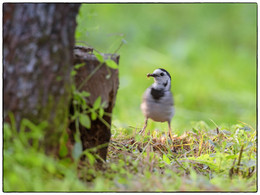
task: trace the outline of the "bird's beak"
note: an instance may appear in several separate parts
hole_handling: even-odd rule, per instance
[[[147,75],[148,79],[150,77],[157,77],[157,75],[156,74],[152,74],[148,73]]]

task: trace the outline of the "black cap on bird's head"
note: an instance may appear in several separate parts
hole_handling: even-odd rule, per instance
[[[154,77],[154,78],[158,77],[162,77],[166,75],[171,79],[171,74],[170,76],[169,72],[162,68],[158,68],[160,69],[157,69],[152,73],[147,74],[147,77]]]
[[[169,77],[171,80],[171,76],[168,71],[164,70],[166,69],[159,68],[160,70],[166,73]]]

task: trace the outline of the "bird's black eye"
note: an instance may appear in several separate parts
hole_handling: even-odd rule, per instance
[[[160,76],[164,76],[164,73],[160,73]]]

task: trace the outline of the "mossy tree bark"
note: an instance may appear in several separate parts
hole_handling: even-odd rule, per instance
[[[57,155],[59,144],[58,140],[67,125],[68,106],[70,98],[70,87],[71,83],[70,74],[73,62],[74,33],[76,26],[76,17],[80,4],[33,4],[5,3],[3,6],[3,31],[4,83],[4,120],[8,121],[8,113],[12,112],[15,117],[18,130],[21,119],[26,118],[36,124],[43,121],[47,121],[49,125],[45,132],[44,145],[46,153]]]

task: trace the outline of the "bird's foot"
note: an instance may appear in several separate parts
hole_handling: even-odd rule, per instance
[[[169,130],[168,135],[168,136],[172,142],[174,139],[174,138],[171,132]]]

